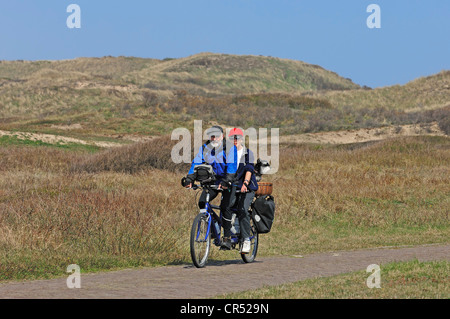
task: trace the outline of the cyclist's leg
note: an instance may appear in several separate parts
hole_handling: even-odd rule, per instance
[[[222,195],[223,195],[220,207],[221,209],[222,219],[222,223],[224,230],[224,237],[228,237],[227,238],[231,236],[231,222],[232,212],[231,208],[233,207],[236,200],[236,188],[237,187],[233,186],[228,190],[224,190]]]
[[[205,190],[203,190],[200,196],[198,205],[200,209],[206,208],[205,207],[207,191]],[[214,190],[210,190],[210,198],[209,200],[210,202],[216,198],[218,194],[218,192]]]
[[[238,216],[240,225],[240,229],[241,237],[244,239],[248,238],[251,236],[250,225],[250,216],[248,212],[248,210],[252,202],[255,195],[255,191],[251,191],[247,193],[240,194],[238,202]]]

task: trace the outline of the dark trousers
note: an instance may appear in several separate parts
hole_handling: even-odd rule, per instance
[[[231,216],[232,214],[231,209],[234,204],[236,199],[235,194],[236,188],[237,187],[233,186],[227,190],[223,190],[222,194],[222,198],[220,206],[220,210],[222,217],[222,225],[224,229],[224,237],[231,237]],[[206,194],[207,196],[206,190],[203,190],[200,196],[199,203],[199,208],[201,209],[205,208],[206,198]],[[219,192],[214,190],[210,190],[210,196],[209,200],[210,202],[216,198]]]
[[[205,207],[207,192],[206,190],[203,190],[200,196],[198,205],[200,209],[206,208]],[[209,193],[210,195],[209,202],[213,201],[217,196],[219,193],[219,192],[214,190],[210,190]]]
[[[223,197],[222,202],[225,205],[221,206],[222,210],[222,217],[224,232],[224,237],[231,237],[231,228],[232,208],[236,206],[237,212],[237,216],[239,220],[241,238],[245,239],[251,236],[250,215],[248,212],[248,210],[252,202],[255,195],[255,191],[251,191],[246,193],[236,193],[236,188],[234,185],[231,190],[223,193]]]
[[[236,194],[237,199],[237,203],[238,217],[239,218],[241,238],[245,239],[251,236],[250,214],[249,214],[248,210],[252,202],[255,195],[255,191],[250,191],[246,193],[240,193]]]
[[[223,191],[223,195],[221,205],[222,220],[222,224],[224,229],[224,237],[229,237],[232,235],[231,230],[232,207],[233,207],[236,201],[236,188],[237,187],[233,186],[232,187],[228,189]]]

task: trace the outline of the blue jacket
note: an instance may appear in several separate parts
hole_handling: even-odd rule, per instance
[[[210,145],[209,141],[202,146],[201,146],[196,156],[192,162],[188,175],[193,174],[195,166],[202,164],[207,164],[211,165],[216,175],[217,179],[217,183],[224,179],[228,174],[235,174],[237,170],[237,164],[234,160],[230,163],[227,162],[227,157],[225,145],[225,141],[216,154],[217,150]],[[237,156],[233,157],[236,158]]]
[[[246,172],[250,171],[252,174],[250,180],[248,184],[248,189],[254,191],[258,190],[258,185],[256,179],[254,168],[254,164],[255,160],[252,150],[246,149],[243,155],[243,160],[237,158],[237,149],[234,145],[233,148],[230,152],[229,155],[230,158],[237,159],[234,161],[237,168],[236,175],[234,185],[236,185],[239,190],[242,186],[245,178]],[[230,154],[232,152],[234,154]]]

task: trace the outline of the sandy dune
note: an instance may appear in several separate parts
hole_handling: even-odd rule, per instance
[[[414,125],[392,126],[380,128],[374,128],[354,130],[312,133],[280,136],[280,143],[301,143],[328,144],[346,144],[382,140],[390,138],[405,136],[446,136],[444,132],[439,128],[437,123],[431,123],[427,125]],[[123,145],[122,143],[99,141],[88,141],[76,138],[58,135],[37,133],[4,131],[0,130],[0,136],[15,136],[19,139],[36,141],[40,141],[51,144],[65,144],[74,143],[86,145],[93,145],[104,148],[117,147]],[[116,138],[122,140],[129,140],[135,142],[143,142],[151,140],[155,136],[117,135]],[[59,129],[68,130],[81,127],[78,125],[71,127],[62,127]]]
[[[52,144],[68,144],[73,143],[85,145],[92,145],[100,147],[105,147],[105,148],[121,146],[122,144],[112,142],[96,141],[87,141],[75,138],[69,137],[50,134],[36,133],[22,132],[18,132],[4,131],[0,130],[0,136],[14,136],[22,140],[40,141],[45,143]]]
[[[296,135],[280,136],[280,143],[306,143],[329,144],[347,144],[364,142],[382,140],[390,138],[406,136],[421,136],[425,135],[432,136],[445,136],[445,133],[439,128],[437,123],[431,123],[427,126],[421,125],[414,125],[392,126],[381,128],[375,128],[354,130],[342,131],[328,132],[312,133]]]

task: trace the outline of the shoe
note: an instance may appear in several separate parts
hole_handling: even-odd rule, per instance
[[[219,249],[224,250],[231,250],[231,239],[228,237],[224,237],[221,244],[221,248]]]
[[[251,244],[250,240],[244,240],[244,241],[241,247],[241,254],[248,254],[250,252]]]

